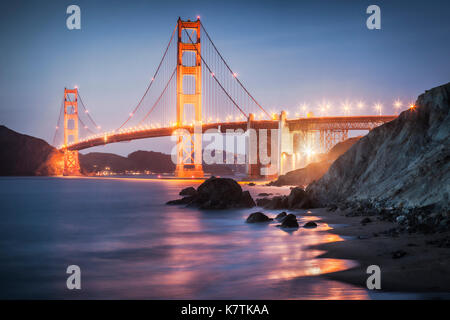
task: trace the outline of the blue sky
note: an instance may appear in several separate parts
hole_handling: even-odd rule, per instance
[[[135,105],[145,89],[159,61],[178,17],[194,19],[198,15],[221,52],[253,94],[267,109],[295,111],[301,103],[307,103],[313,109],[318,102],[326,99],[336,106],[344,100],[356,101],[362,99],[370,106],[377,101],[384,105],[383,114],[393,113],[392,102],[399,97],[404,103],[412,101],[425,90],[450,81],[450,18],[450,1],[368,1],[360,0],[322,1],[178,1],[29,1],[3,1],[0,5],[0,123],[20,132],[43,138],[51,143],[64,87],[78,86],[95,119],[106,129],[116,129]],[[171,147],[161,148],[161,139],[146,140],[97,148],[89,151],[117,152],[125,155],[137,149],[169,151]],[[81,30],[70,31],[66,27],[66,7],[75,3],[81,7]],[[381,30],[368,30],[366,26],[366,7],[375,3],[381,7]],[[369,108],[363,113],[376,113]]]

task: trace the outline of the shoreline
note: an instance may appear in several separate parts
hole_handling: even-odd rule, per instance
[[[367,267],[371,265],[378,265],[381,270],[381,289],[373,292],[446,293],[450,293],[450,272],[448,268],[450,261],[450,250],[449,245],[450,231],[430,234],[414,233],[410,234],[406,233],[398,234],[391,232],[383,233],[397,226],[392,222],[377,220],[378,216],[368,216],[346,217],[345,215],[349,211],[328,211],[324,208],[310,210],[307,215],[319,217],[318,222],[327,223],[332,229],[318,232],[330,232],[345,238],[345,241],[334,242],[310,246],[310,249],[316,249],[326,251],[317,258],[349,259],[357,261],[359,266],[342,271],[324,274],[320,276],[365,288],[366,288],[366,280],[370,275],[366,273]],[[361,221],[367,217],[372,221],[363,225]]]

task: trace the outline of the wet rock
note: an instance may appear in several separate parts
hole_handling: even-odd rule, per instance
[[[280,226],[282,228],[298,228],[299,226],[296,216],[293,214],[289,214],[285,216]]]
[[[179,194],[179,195],[184,196],[193,196],[197,194],[197,192],[195,188],[193,187],[189,187],[182,189]]]
[[[306,228],[316,228],[318,226],[316,222],[312,221],[307,222],[306,225],[305,223],[303,227]]]
[[[275,196],[264,206],[266,209],[270,209],[274,210],[279,209],[283,209],[288,208],[287,203],[287,197],[285,196]]]
[[[256,199],[256,205],[261,207],[265,207],[267,205],[271,202],[271,199],[267,198],[259,198],[261,199]]]
[[[360,223],[363,225],[365,225],[372,222],[373,221],[369,218],[367,217],[363,219],[362,219]]]
[[[247,184],[249,185],[247,186],[255,186],[256,184],[252,182]]]
[[[273,220],[273,219],[268,217],[268,216],[261,212],[253,212],[255,213],[251,213],[246,220],[247,223],[253,223],[268,222]]]
[[[288,197],[288,202],[287,204],[289,209],[305,209],[316,208],[317,206],[315,202],[308,194],[303,188],[297,187],[292,189]]]
[[[308,197],[305,191],[301,188],[297,187],[292,189],[288,197],[288,207],[291,208],[301,207],[301,206],[305,201]]]
[[[201,184],[197,189],[195,195],[190,196],[185,198],[168,202],[167,204],[187,204],[188,206],[197,207],[201,209],[218,209],[241,208],[247,208],[255,206],[255,204],[248,191],[243,192],[241,187],[235,180],[228,178],[217,178],[212,176]],[[191,190],[187,192],[193,192]]]
[[[188,197],[184,197],[181,199],[172,200],[165,203],[168,205],[177,205],[188,204],[192,202],[194,198],[195,197],[189,196]]]
[[[287,215],[287,213],[286,212],[282,212],[278,214],[275,218],[276,220],[280,221],[284,220],[284,219]]]
[[[241,198],[240,207],[247,208],[251,208],[255,206],[256,206],[256,204],[254,200],[252,198],[249,192],[250,191],[243,191],[242,194]]]

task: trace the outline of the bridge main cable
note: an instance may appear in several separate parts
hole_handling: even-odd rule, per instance
[[[56,147],[56,140],[58,132],[60,126],[60,122],[62,117],[64,106],[64,98],[63,96],[60,108],[59,116],[57,122],[55,129],[55,131],[52,143],[53,146]]]
[[[153,111],[166,91],[171,81],[176,73],[177,69],[175,66],[174,72],[173,70],[171,77],[169,79],[160,95],[155,102],[151,108],[145,116],[139,123],[138,125],[141,125]]]
[[[94,120],[89,111],[86,107],[82,99],[80,92],[80,90],[78,90],[78,97],[85,112],[85,113],[94,126],[97,131],[98,129],[99,131],[100,127]],[[93,132],[90,130],[89,130],[89,131]]]
[[[140,107],[145,97],[149,91],[159,71],[168,51],[171,43],[173,39],[178,26],[179,25],[177,25],[174,30],[169,41],[162,58],[147,88],[144,94],[137,105],[127,119],[117,130],[119,130],[130,120]]]
[[[202,61],[207,68],[211,75],[212,76],[223,91],[232,102],[245,117],[247,118],[248,116],[239,106],[225,89],[221,83],[219,81],[210,68],[197,48],[196,47],[196,51],[197,53],[200,57]],[[188,32],[184,29],[192,44],[195,44],[192,39]]]
[[[247,94],[262,111],[270,118],[271,118],[270,114],[261,106],[246,88],[238,78],[231,68],[225,60],[215,45],[208,33],[203,25],[200,20],[200,24],[207,37],[211,43],[213,47],[227,68],[238,83]]]

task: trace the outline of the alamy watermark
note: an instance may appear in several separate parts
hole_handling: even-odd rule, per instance
[[[66,273],[71,275],[66,279],[66,285],[69,290],[71,290],[75,289],[80,290],[81,288],[81,270],[79,266],[77,265],[71,265],[67,267],[66,272]]]
[[[66,12],[69,15],[66,20],[66,25],[69,30],[72,30],[77,29],[77,30],[81,29],[81,10],[79,6],[77,5],[71,5],[67,7]]]

